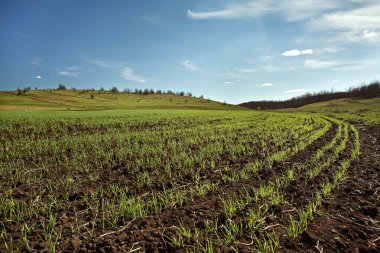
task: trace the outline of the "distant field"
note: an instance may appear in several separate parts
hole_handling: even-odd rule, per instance
[[[100,110],[123,109],[196,109],[219,110],[246,110],[238,106],[230,105],[205,99],[183,96],[163,94],[151,94],[147,95],[137,94],[130,94],[119,92],[117,95],[107,91],[83,91],[79,90],[75,91],[70,90],[64,91],[56,91],[58,90],[45,91],[39,90],[37,91],[32,90],[23,95],[17,95],[16,92],[0,92],[0,110],[18,111],[51,110]]]
[[[364,99],[352,99],[350,98],[333,100],[311,104],[304,106],[300,108],[292,109],[288,109],[278,110],[278,111],[301,112],[308,112],[325,114],[340,118],[358,122],[369,123],[380,123],[380,98]]]

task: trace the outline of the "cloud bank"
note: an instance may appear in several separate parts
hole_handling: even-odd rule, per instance
[[[311,24],[314,29],[324,30],[328,30],[336,32],[336,34],[333,39],[338,41],[361,42],[376,42],[380,41],[380,4],[373,4],[363,7],[352,10],[346,11],[339,11],[325,14],[318,18],[313,20]]]
[[[290,0],[281,2],[274,0],[258,0],[254,1],[250,1],[240,2],[227,5],[221,8],[215,10],[199,11],[187,10],[187,17],[194,19],[232,19],[257,18],[271,14],[278,14],[284,16],[289,21],[293,21],[302,20],[314,16],[323,12],[337,7],[340,1],[336,0],[327,1],[321,0],[306,0],[302,1],[294,0]]]

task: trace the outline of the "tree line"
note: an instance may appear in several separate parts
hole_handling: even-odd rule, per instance
[[[115,86],[106,91],[104,87],[102,87],[98,90],[93,88],[89,89],[82,89],[79,91],[84,92],[91,92],[98,91],[98,93],[105,92],[109,92],[115,94],[117,94],[121,92],[123,93],[136,94],[146,95],[155,94],[164,94],[181,96],[192,97],[196,97],[190,92],[181,91],[163,90],[159,89],[155,90],[151,88],[150,89],[146,88],[142,89],[137,88],[133,89],[129,88],[126,88],[121,91]],[[17,91],[17,95],[26,95],[24,94],[31,90],[30,86],[27,87],[23,88],[18,87],[16,91]],[[65,91],[69,89],[63,84],[59,84],[57,88],[55,90],[61,91]],[[41,89],[43,91],[53,91],[55,89]],[[205,96],[201,95],[197,98],[199,98],[203,99],[204,97]],[[76,91],[77,89],[75,88],[71,88],[70,90]],[[38,87],[35,87],[35,90],[39,90]]]
[[[274,109],[297,108],[301,107],[308,104],[320,102],[327,101],[335,99],[348,98],[367,99],[376,97],[380,96],[380,81],[374,81],[367,85],[363,85],[358,87],[351,87],[346,91],[323,91],[311,93],[306,93],[300,96],[294,97],[290,99],[282,101],[265,100],[263,101],[253,101],[240,104],[241,106],[253,109],[266,110]]]

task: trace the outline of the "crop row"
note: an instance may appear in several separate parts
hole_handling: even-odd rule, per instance
[[[87,136],[80,138],[68,138],[64,141],[56,141],[44,140],[33,142],[11,142],[4,146],[2,169],[2,174],[7,178],[3,181],[17,185],[24,182],[30,186],[34,181],[41,182],[49,175],[48,179],[52,179],[50,175],[56,175],[59,182],[67,172],[66,181],[83,180],[83,174],[89,175],[88,181],[96,183],[102,174],[109,173],[110,169],[120,169],[118,176],[123,178],[123,184],[127,180],[144,184],[149,187],[149,182],[155,181],[152,175],[166,173],[173,182],[172,173],[182,176],[192,173],[194,169],[203,169],[216,166],[218,162],[235,161],[244,156],[255,157],[259,159],[277,150],[284,143],[291,143],[308,128],[291,131],[281,128],[265,130],[266,125],[247,126],[239,127],[238,121],[233,129],[227,124],[219,126],[205,126],[192,130],[178,132],[174,131],[162,132],[160,138],[157,138],[157,132],[144,131],[136,134],[126,134]],[[140,174],[145,175],[145,182],[141,182]]]
[[[296,183],[309,183],[325,169],[329,169],[331,164],[341,156],[344,157],[343,152],[346,148],[349,134],[348,127],[354,136],[354,143],[349,156],[340,161],[340,167],[336,170],[326,172],[332,175],[332,180],[324,180],[319,187],[305,209],[290,209],[298,212],[298,219],[294,219],[291,214],[285,221],[287,225],[286,236],[295,239],[307,227],[307,223],[313,219],[324,198],[329,196],[338,183],[342,182],[349,166],[352,161],[358,159],[360,149],[357,129],[345,123],[334,120],[338,125],[337,133],[331,141],[316,151],[309,161],[297,164],[270,182],[261,184],[256,188],[246,188],[243,196],[220,197],[222,203],[225,221],[218,220],[221,216],[217,216],[215,220],[208,220],[205,226],[201,227],[185,225],[180,222],[174,235],[167,237],[167,243],[176,249],[192,246],[188,248],[197,251],[202,250],[212,252],[215,246],[229,245],[231,250],[238,250],[240,245],[250,246],[261,252],[272,252],[279,247],[282,229],[278,234],[273,230],[269,232],[271,227],[278,227],[279,223],[271,226],[266,222],[267,218],[276,215],[270,211],[275,206],[281,205],[292,206],[291,199],[285,198],[287,186]],[[252,242],[242,243],[237,240],[247,238],[251,238]]]
[[[306,167],[306,163],[302,163],[285,171],[282,176],[276,177],[275,181],[271,182],[266,182],[260,183],[258,187],[254,188],[244,188],[245,193],[241,196],[236,196],[220,197],[222,204],[222,210],[224,210],[224,216],[226,219],[221,223],[218,216],[215,220],[207,222],[213,229],[205,228],[204,230],[194,227],[195,237],[214,236],[218,238],[219,244],[225,243],[232,244],[235,240],[236,237],[248,231],[253,231],[258,229],[263,222],[263,215],[267,214],[269,206],[281,204],[283,201],[283,196],[281,191],[296,179],[298,171]],[[338,133],[332,142],[317,151],[317,152],[310,162],[317,162],[321,159],[325,152],[329,150],[331,145],[335,142],[339,136],[340,131],[338,129]],[[181,236],[181,234],[178,234],[173,237],[169,238],[169,244],[178,247],[183,246],[186,242]],[[239,222],[234,221],[233,218],[239,212],[238,221]],[[251,207],[252,203],[258,206],[257,210]],[[249,217],[246,217],[241,218],[241,211]],[[206,245],[210,245],[210,240],[206,240]],[[178,244],[178,241],[182,241],[183,245]],[[180,227],[184,227],[182,224]]]
[[[80,235],[89,238],[105,233],[112,232],[138,218],[145,218],[202,198],[213,192],[243,180],[249,180],[252,176],[294,156],[326,133],[334,123],[332,119],[316,116],[288,114],[242,112],[226,115],[218,112],[213,114],[196,112],[188,113],[172,112],[167,115],[149,112],[129,117],[123,115],[113,115],[104,119],[79,114],[74,117],[71,113],[65,120],[61,117],[21,116],[15,119],[4,117],[3,131],[0,156],[0,199],[1,239],[5,250],[19,249],[28,250],[46,248],[53,252],[65,245],[65,239]],[[28,131],[34,135],[29,140]],[[68,131],[74,131],[71,137]],[[228,199],[222,199],[228,204]]]

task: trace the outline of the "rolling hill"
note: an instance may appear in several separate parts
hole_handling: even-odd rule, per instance
[[[315,103],[309,104],[299,108],[292,108],[276,110],[277,111],[297,112],[301,112],[320,113],[333,116],[339,118],[356,122],[371,123],[380,123],[380,97],[375,98],[367,99],[356,99],[348,98],[338,99]]]
[[[186,109],[229,110],[245,110],[242,107],[214,101],[207,99],[176,95],[172,94],[142,94],[126,93],[120,92],[116,94],[109,91],[69,90],[31,90],[19,96],[16,91],[4,91],[0,92],[0,110],[6,111],[45,110],[99,110],[122,109]]]
[[[372,111],[380,112],[380,97],[369,99],[356,99],[348,98],[338,99],[321,102],[309,104],[299,108],[291,109],[285,109],[291,111],[314,112],[323,113],[346,113],[350,112],[355,113],[360,113]]]

